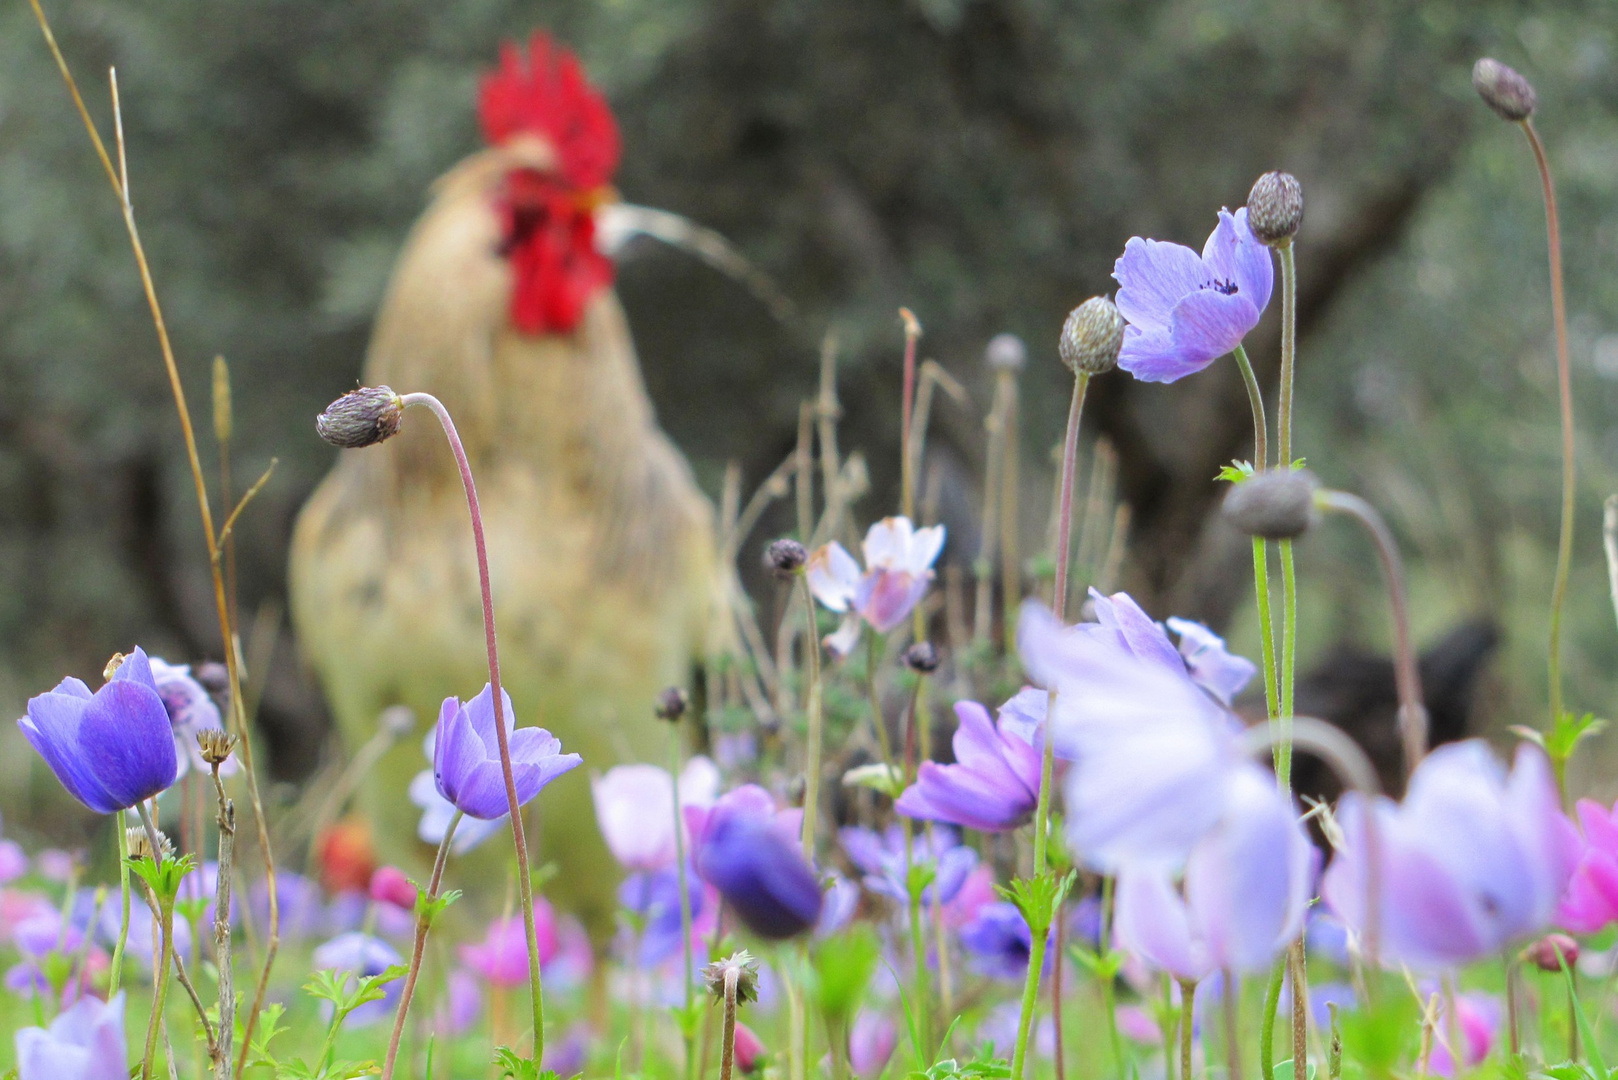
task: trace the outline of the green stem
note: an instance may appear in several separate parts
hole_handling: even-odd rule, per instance
[[[1571,564],[1576,490],[1575,432],[1558,209],[1554,186],[1543,146],[1530,119],[1523,119],[1521,125],[1530,145],[1540,177],[1545,202],[1553,320],[1556,346],[1562,437],[1563,479],[1558,554],[1552,597],[1549,650],[1549,691],[1553,725],[1562,716],[1561,655],[1562,617]]]
[[[393,1075],[406,1021],[422,965],[432,919],[431,904],[437,899],[453,836],[463,815],[457,808],[449,822],[437,852],[430,880],[426,892],[426,902],[418,916],[410,965],[401,994],[382,1072],[382,1080],[390,1080]]]
[[[1116,1017],[1115,984],[1116,975],[1108,968],[1103,968],[1101,987],[1104,1010],[1108,1027],[1109,1040],[1117,1075],[1122,1078],[1126,1073],[1121,1040]],[[1109,876],[1102,880],[1101,915],[1101,927],[1097,947],[1098,954],[1111,956],[1111,931],[1115,901],[1115,878]]]
[[[909,818],[900,817],[905,845],[909,924],[913,957],[913,976],[912,999],[923,1046],[930,1046],[931,1012],[927,975],[924,928],[922,922],[921,890],[915,883],[914,832]]]
[[[1274,1080],[1274,1031],[1280,998],[1283,987],[1286,958],[1284,954],[1275,964],[1265,994],[1261,1024],[1260,1049],[1260,1064],[1262,1080]]]
[[[876,684],[878,662],[883,650],[879,647],[882,636],[872,631],[866,637],[866,688],[872,723],[878,740],[883,762],[888,771],[890,780],[897,775],[894,757]]]
[[[1180,1026],[1180,1066],[1181,1080],[1192,1080],[1192,1057],[1194,1022],[1193,1010],[1196,982],[1192,980],[1179,980],[1182,994]]]
[[[109,979],[108,997],[116,994],[120,988],[123,960],[130,922],[131,902],[128,861],[129,854],[125,811],[120,810],[115,813],[115,826],[117,840],[121,909],[121,916],[119,933],[111,961]]]
[[[1292,540],[1280,540],[1278,544],[1282,567],[1282,636],[1280,654],[1280,711],[1277,724],[1277,741],[1275,749],[1278,781],[1284,789],[1291,789],[1292,732],[1294,705],[1294,682],[1296,651],[1296,601],[1297,591]]]
[[[677,882],[679,892],[682,942],[684,1005],[681,1027],[685,1053],[685,1080],[695,1080],[697,1066],[693,968],[692,917],[679,790],[678,785],[683,766],[683,753],[678,722],[670,725],[670,760],[673,785]]]
[[[1255,588],[1260,626],[1261,645],[1267,713],[1273,726],[1281,715],[1279,705],[1279,678],[1275,648],[1274,622],[1267,565],[1267,545],[1261,537],[1252,540]],[[1238,345],[1233,354],[1240,370],[1249,399],[1254,431],[1254,469],[1261,472],[1269,468],[1266,413],[1259,384],[1244,346]],[[1277,774],[1281,773],[1284,755],[1289,758],[1291,748],[1278,741],[1275,753]]]
[[[1033,1018],[1036,1010],[1040,978],[1046,950],[1046,934],[1036,934],[1032,937],[1029,960],[1029,975],[1025,982],[1011,1072],[1013,1080],[1022,1076]]]
[[[806,575],[799,572],[798,577],[805,615],[807,636],[805,642],[809,679],[807,699],[807,764],[801,840],[803,857],[813,864],[818,815],[822,746],[822,695],[820,665],[820,649],[815,604]]]
[[[1291,470],[1293,463],[1292,428],[1296,358],[1296,277],[1295,254],[1291,241],[1286,241],[1278,249],[1281,272],[1281,303],[1282,307],[1280,383],[1277,422],[1278,449],[1276,467]],[[1277,777],[1283,788],[1291,787],[1291,720],[1293,713],[1293,685],[1295,665],[1296,583],[1291,540],[1278,542],[1282,563],[1283,609],[1283,627],[1280,656],[1278,740],[1276,744]]]
[[[150,1080],[157,1041],[166,1002],[166,995],[169,981],[172,946],[172,900],[154,899],[148,896],[159,922],[161,935],[156,984],[141,1069],[142,1080]]]

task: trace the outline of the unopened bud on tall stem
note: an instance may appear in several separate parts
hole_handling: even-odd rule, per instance
[[[1478,60],[1472,70],[1472,84],[1484,102],[1503,119],[1513,122],[1525,121],[1534,113],[1538,98],[1531,84],[1520,74],[1508,66],[1494,59],[1486,57]]]
[[[358,388],[345,394],[329,405],[316,419],[317,432],[328,442],[343,448],[363,448],[386,440],[398,432],[402,421],[403,405],[401,397],[386,386]]]
[[[1250,229],[1259,240],[1268,246],[1277,247],[1289,244],[1300,228],[1303,218],[1303,199],[1300,182],[1289,173],[1274,171],[1262,175],[1253,186],[1247,199],[1248,222]]]
[[[1096,375],[1107,372],[1115,366],[1123,341],[1125,320],[1113,302],[1103,297],[1093,297],[1073,310],[1064,324],[1059,341],[1059,355],[1064,364],[1078,374]]]
[[[1245,534],[1271,540],[1293,539],[1305,533],[1318,517],[1314,496],[1319,485],[1313,474],[1305,470],[1274,469],[1259,473],[1237,484],[1226,496],[1221,511],[1226,521]]]

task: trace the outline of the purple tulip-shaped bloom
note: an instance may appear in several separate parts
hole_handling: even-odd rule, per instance
[[[932,567],[943,547],[946,532],[941,524],[916,530],[907,517],[890,517],[871,525],[862,544],[866,567],[863,573],[854,558],[836,541],[815,550],[805,569],[812,594],[829,610],[847,614],[839,630],[825,639],[824,646],[836,656],[848,656],[860,637],[862,618],[880,633],[888,633],[901,624],[925,594],[933,577]]]
[[[128,1080],[129,1072],[124,1027],[125,996],[121,991],[106,1002],[90,997],[84,997],[56,1017],[47,1028],[31,1027],[20,1029],[14,1037],[18,1080]]]
[[[438,792],[467,816],[490,821],[508,813],[509,807],[499,752],[491,688],[487,684],[476,697],[464,705],[454,696],[444,700],[435,734],[434,775]],[[519,806],[525,804],[553,780],[578,766],[582,759],[577,753],[562,753],[560,741],[543,728],[531,727],[517,729],[510,697],[502,690],[503,718]]]
[[[1504,949],[1549,927],[1579,858],[1579,837],[1562,811],[1548,760],[1536,747],[1520,746],[1509,775],[1480,739],[1435,748],[1417,767],[1401,805],[1379,796],[1368,805],[1375,818],[1380,886],[1380,948],[1386,958],[1422,970],[1448,969],[1485,957],[1498,957]],[[1350,792],[1336,810],[1345,842],[1324,876],[1322,894],[1335,913],[1353,931],[1364,934],[1367,854],[1366,799]]]
[[[801,855],[798,843],[781,829],[772,814],[733,800],[722,799],[702,816],[699,842],[694,853],[694,863],[700,877],[714,887],[739,918],[762,938],[781,939],[792,937],[814,926],[821,913],[823,899],[818,877]],[[693,811],[703,813],[697,808],[687,808],[688,822]]]
[[[169,718],[155,684],[147,655],[137,647],[101,688],[92,694],[84,682],[66,677],[54,690],[28,700],[26,717],[17,724],[69,793],[94,812],[105,814],[129,808],[171,786],[177,777],[178,759]]]
[[[1119,946],[1178,978],[1198,981],[1223,968],[1243,973],[1268,967],[1275,953],[1300,934],[1316,865],[1315,850],[1299,822],[1290,799],[1260,767],[1250,765],[1238,770],[1229,783],[1223,819],[1197,843],[1187,862],[1182,890],[1176,888],[1172,873],[1160,866],[1125,867],[1117,881],[1116,932]]]
[[[954,706],[960,724],[952,740],[956,763],[945,765],[929,761],[921,763],[915,784],[901,794],[894,808],[904,816],[944,822],[985,832],[1003,832],[1028,822],[1036,807],[1041,767],[1040,754],[1016,726],[997,728],[982,704],[964,700]]]
[[[1217,696],[1235,682],[1223,674],[1212,691],[1200,681],[1162,629],[1122,593],[1110,598],[1093,594],[1099,622],[1064,627],[1038,602],[1024,603],[1017,637],[1024,668],[1036,683],[1057,690],[1056,714],[1048,723],[1057,755],[1072,762],[1064,785],[1068,845],[1091,868],[1111,874],[1127,864],[1152,864],[1171,871],[1180,867],[1197,841],[1223,817],[1228,784],[1244,763],[1239,742],[1240,725]]]
[[[1233,214],[1221,209],[1218,224],[1200,254],[1183,245],[1134,237],[1129,240],[1112,274],[1120,286],[1115,303],[1128,323],[1117,365],[1143,381],[1168,383],[1203,369],[1217,358],[1234,350],[1256,325],[1269,301],[1274,280],[1270,251],[1250,232],[1246,207]]]

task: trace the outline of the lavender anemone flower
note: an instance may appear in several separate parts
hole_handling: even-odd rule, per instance
[[[764,938],[779,939],[790,938],[814,926],[821,913],[823,898],[815,871],[804,861],[795,838],[783,832],[775,818],[739,803],[722,799],[703,817],[700,843],[695,843],[694,863],[700,877],[717,889],[723,899],[747,926]]]
[[[621,865],[630,870],[656,870],[675,864],[677,847],[675,811],[676,783],[667,770],[648,764],[618,765],[592,781],[592,792],[598,823],[610,851]],[[693,756],[682,770],[677,786],[680,806],[710,807],[717,799],[720,780],[718,768],[705,756]]]
[[[378,976],[391,967],[402,965],[402,957],[391,945],[379,938],[355,931],[341,934],[316,948],[311,956],[315,969],[348,970],[358,977]],[[382,1020],[395,1010],[402,987],[398,979],[385,983],[383,998],[365,1003],[349,1013],[349,1025],[362,1026]]]
[[[456,806],[439,793],[432,769],[428,768],[414,775],[407,790],[408,797],[422,812],[417,831],[418,839],[434,848],[442,843],[450,822],[455,816]],[[451,854],[462,855],[476,848],[490,837],[508,828],[509,813],[504,813],[497,818],[486,820],[463,816],[457,828],[450,848]],[[428,764],[432,764],[437,731],[436,726],[423,737],[423,752]]]
[[[679,873],[677,867],[665,867],[655,871],[641,871],[630,874],[620,885],[618,893],[620,904],[643,922],[640,932],[626,950],[636,965],[645,968],[655,967],[682,952],[683,927],[680,903]],[[687,883],[694,955],[703,954],[717,920],[718,898],[717,892],[702,882],[694,872],[687,875]]]
[[[864,884],[870,891],[901,903],[909,903],[908,862],[902,830],[898,825],[890,825],[882,834],[860,826],[840,829],[839,838],[851,861],[865,873]],[[953,829],[935,827],[930,837],[918,837],[913,841],[912,852],[916,865],[931,868],[933,877],[920,896],[924,905],[931,905],[936,892],[939,904],[948,905],[956,897],[977,865],[977,854],[970,848],[960,845]]]
[[[943,547],[946,533],[942,524],[916,530],[907,517],[890,517],[871,525],[862,545],[866,568],[863,574],[853,557],[836,541],[815,550],[805,569],[810,590],[823,607],[846,615],[839,629],[824,640],[825,647],[839,657],[848,655],[860,639],[862,619],[880,633],[888,633],[901,624],[925,594],[933,577],[932,567]]]
[[[952,739],[956,763],[945,765],[930,761],[921,763],[915,784],[901,794],[894,809],[908,817],[939,821],[985,832],[1001,832],[1021,826],[1031,818],[1037,803],[1041,766],[1040,754],[1015,725],[996,727],[985,708],[974,701],[961,701],[954,706],[960,724]]]
[[[1035,682],[1057,691],[1055,716],[1048,722],[1057,755],[1072,762],[1064,785],[1069,846],[1090,868],[1111,874],[1127,864],[1178,868],[1198,840],[1223,817],[1228,783],[1245,762],[1239,743],[1240,724],[1209,688],[1199,681],[1166,633],[1123,593],[1108,598],[1092,592],[1099,623],[1063,626],[1037,601],[1023,604],[1017,638],[1023,665]],[[1234,685],[1221,665],[1220,687]]]
[[[1435,748],[1417,767],[1401,805],[1381,796],[1370,803],[1356,793],[1345,794],[1336,813],[1345,841],[1324,876],[1322,894],[1334,913],[1355,933],[1365,932],[1366,812],[1374,813],[1380,866],[1380,947],[1385,958],[1417,969],[1447,970],[1477,959],[1499,956],[1504,949],[1549,927],[1579,858],[1579,838],[1560,808],[1557,790],[1547,759],[1536,747],[1520,746],[1509,775],[1480,739]]]
[[[976,917],[959,931],[959,940],[971,968],[978,973],[1009,981],[1019,981],[1025,978],[1031,953],[1032,937],[1029,927],[1017,905],[1004,901],[996,901],[982,907]]]
[[[499,752],[491,688],[487,683],[479,695],[463,705],[456,697],[445,698],[436,729],[433,759],[435,782],[440,794],[470,818],[494,820],[508,814],[509,807]],[[503,718],[519,806],[528,802],[553,780],[578,766],[582,759],[577,753],[562,753],[560,741],[543,728],[531,727],[517,729],[510,697],[502,690]]]
[[[1249,764],[1230,780],[1223,819],[1193,848],[1185,870],[1183,892],[1175,888],[1172,872],[1160,866],[1126,867],[1118,874],[1116,934],[1121,947],[1181,979],[1199,981],[1222,968],[1247,973],[1267,967],[1278,950],[1300,934],[1316,866],[1317,852],[1299,823],[1290,799],[1261,768]]]
[[[19,1080],[127,1080],[129,1071],[124,1025],[125,996],[121,991],[106,1002],[86,996],[56,1017],[47,1028],[31,1027],[20,1029],[15,1036],[15,1055]]]
[[[1113,275],[1120,285],[1115,302],[1128,323],[1117,365],[1143,381],[1170,382],[1204,369],[1217,358],[1234,350],[1257,324],[1271,296],[1274,272],[1269,249],[1254,236],[1248,225],[1246,207],[1233,214],[1221,209],[1218,224],[1200,254],[1183,245],[1133,237],[1116,263]]]
[[[54,690],[28,700],[26,717],[17,724],[69,793],[95,813],[106,814],[129,808],[173,785],[178,773],[178,759],[169,718],[155,684],[147,656],[138,646],[94,694],[77,678],[65,678]]]
[[[848,1037],[848,1057],[851,1071],[863,1080],[873,1080],[883,1072],[897,1045],[899,1029],[892,1019],[879,1012],[862,1011],[852,1023]]]
[[[525,924],[519,916],[507,916],[491,921],[482,942],[460,946],[459,956],[467,968],[494,986],[513,987],[525,983],[528,977],[528,958]],[[560,946],[559,924],[553,909],[543,897],[536,897],[533,908],[537,944],[542,972],[558,954]]]
[[[179,761],[179,773],[183,776],[190,767],[206,774],[211,768],[202,756],[197,736],[204,729],[223,730],[219,709],[207,691],[192,675],[190,665],[174,665],[156,656],[149,659],[155,685],[172,725]],[[233,752],[220,765],[220,775],[229,777],[239,771],[236,756]]]

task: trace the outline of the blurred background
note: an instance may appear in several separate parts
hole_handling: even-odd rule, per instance
[[[856,509],[863,523],[895,507],[902,303],[926,326],[921,355],[942,362],[972,398],[937,401],[927,467],[955,566],[971,566],[991,377],[981,357],[991,335],[1010,330],[1029,342],[1023,433],[1025,550],[1043,537],[1070,377],[1054,358],[1057,329],[1073,304],[1112,287],[1111,265],[1132,234],[1201,245],[1222,206],[1238,206],[1261,171],[1284,168],[1303,180],[1298,449],[1329,484],[1361,492],[1389,516],[1411,563],[1418,640],[1481,617],[1502,635],[1480,699],[1487,730],[1545,722],[1544,656],[1560,475],[1542,206],[1523,136],[1479,104],[1468,82],[1473,59],[1491,53],[1533,80],[1563,206],[1582,473],[1566,660],[1571,707],[1610,716],[1618,707],[1618,637],[1601,546],[1600,503],[1618,481],[1618,51],[1618,13],[1606,2],[1254,0],[570,0],[566,2],[57,0],[46,7],[106,132],[105,69],[120,73],[134,203],[200,427],[205,430],[213,356],[230,361],[236,411],[234,469],[241,484],[280,463],[238,531],[241,608],[264,679],[263,718],[274,776],[295,783],[325,753],[327,718],[284,619],[286,548],[295,513],[334,458],[311,424],[322,405],[354,384],[389,267],[434,178],[477,145],[474,87],[502,41],[545,26],[577,51],[616,109],[625,144],[621,194],[717,229],[777,282],[796,308],[782,321],[743,287],[682,253],[640,242],[619,265],[619,285],[659,417],[716,499],[727,463],[738,462],[750,492],[794,446],[800,402],[814,395],[823,335],[837,333],[844,444],[867,452],[873,488]],[[177,661],[211,658],[219,648],[195,503],[160,358],[116,206],[26,5],[0,8],[0,712],[12,716],[67,672],[94,680],[110,654],[137,643]],[[1249,548],[1208,521],[1221,463],[1251,454],[1248,406],[1232,364],[1167,387],[1100,379],[1085,422],[1116,450],[1116,488],[1131,523],[1118,580],[1153,612],[1203,618],[1256,656]],[[1386,649],[1387,607],[1372,555],[1358,533],[1333,522],[1300,545],[1302,670],[1350,648]],[[26,753],[0,753],[0,801],[13,823],[68,843],[86,823],[33,800],[53,785]],[[1274,311],[1248,344],[1274,393]],[[759,544],[791,525],[783,508],[743,549],[746,574]],[[1587,762],[1579,787],[1618,787]],[[0,748],[24,746],[5,724]]]

